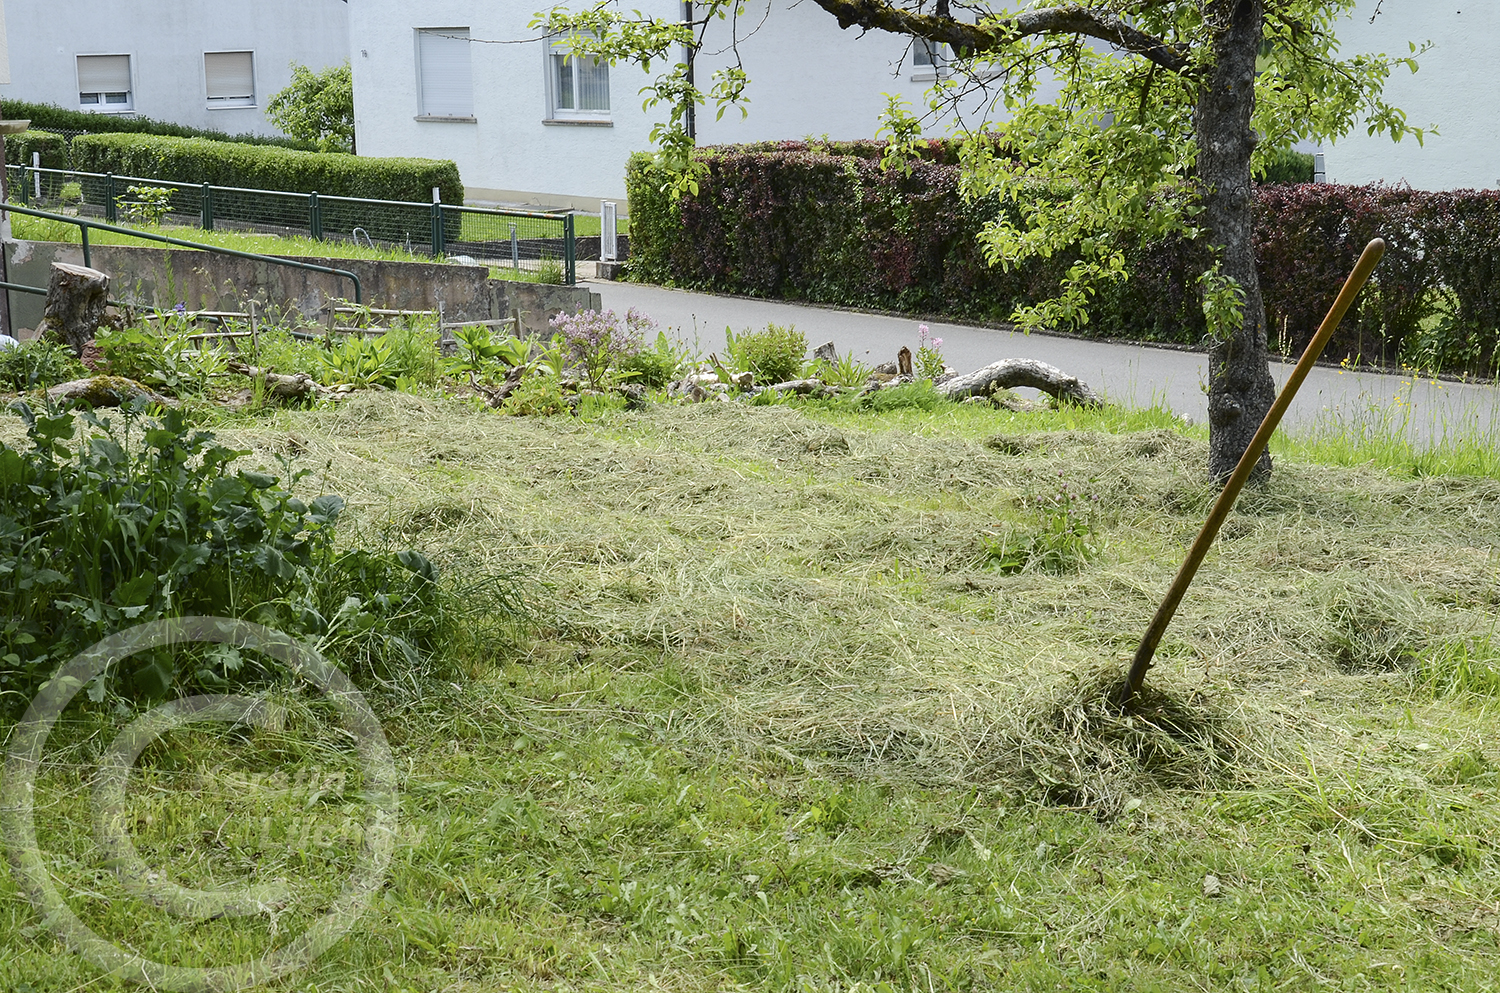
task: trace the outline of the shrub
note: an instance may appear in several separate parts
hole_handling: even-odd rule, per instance
[[[67,141],[63,136],[43,130],[32,129],[19,134],[8,136],[5,141],[6,162],[31,167],[33,153],[39,153],[41,168],[62,170],[68,168],[69,158]]]
[[[126,134],[81,135],[72,142],[73,168],[83,172],[106,173],[195,184],[208,183],[217,186],[305,193],[429,204],[433,187],[439,188],[444,203],[463,203],[464,190],[456,165],[450,161],[403,158],[376,158],[330,153],[317,153],[202,139]]]
[[[19,391],[47,387],[85,375],[86,371],[68,346],[56,342],[34,339],[9,348],[0,348],[0,389]]]
[[[1310,183],[1314,182],[1315,164],[1314,155],[1289,149],[1283,149],[1270,157],[1263,165],[1263,174],[1257,177],[1259,181],[1267,184],[1282,183]]]
[[[631,376],[631,382],[637,383],[648,389],[662,389],[672,382],[684,364],[685,358],[663,331],[659,332],[652,347],[643,347],[634,353],[624,357],[620,364],[621,370]]]
[[[194,137],[248,144],[276,146],[308,150],[314,148],[310,143],[282,136],[247,134],[231,135],[223,131],[190,127],[136,115],[126,116],[93,113],[69,109],[55,105],[0,98],[0,111],[7,120],[30,119],[33,128],[74,133],[137,133],[189,138]],[[11,147],[11,139],[7,139],[7,152]]]
[[[183,316],[165,318],[158,329],[140,325],[116,329],[100,334],[97,341],[109,373],[133,379],[173,395],[195,395],[204,392],[213,376],[223,371],[223,357],[212,347],[200,346],[189,338],[193,329]],[[184,309],[179,304],[178,315]]]
[[[598,390],[612,385],[613,373],[619,371],[624,360],[640,351],[644,332],[657,326],[651,318],[631,308],[621,322],[611,310],[601,313],[589,310],[573,314],[559,313],[548,323],[560,333],[566,353],[580,363],[591,387]]]
[[[738,369],[751,371],[757,384],[770,385],[794,379],[802,368],[808,345],[804,335],[793,327],[768,324],[765,330],[757,332],[747,331],[738,335],[726,327],[727,349]]]

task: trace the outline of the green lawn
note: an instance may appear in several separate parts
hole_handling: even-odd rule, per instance
[[[548,419],[511,419],[455,401],[369,392],[327,409],[208,417],[224,441],[270,472],[308,468],[306,487],[346,495],[359,539],[422,548],[455,576],[521,570],[538,615],[532,630],[478,644],[442,681],[370,692],[401,775],[402,821],[388,882],[357,929],[306,972],[268,985],[276,991],[704,990],[1489,990],[1498,971],[1500,663],[1491,638],[1499,595],[1500,483],[1490,475],[1435,474],[1387,452],[1381,465],[1334,465],[1286,445],[1271,484],[1244,497],[1165,638],[1144,710],[1123,718],[1103,703],[1211,502],[1204,437],[1161,410],[1021,413],[954,405],[871,414],[817,406],[667,405]],[[184,921],[134,896],[99,860],[87,768],[124,719],[103,711],[64,728],[36,801],[43,842],[70,906],[98,932],[173,963],[231,962],[297,935],[332,899],[360,844],[359,775],[315,699],[280,691],[287,717],[272,728],[181,730],[142,756],[130,784],[127,822],[144,859],[186,886],[257,879],[293,894],[248,916]],[[51,937],[1,875],[0,988],[39,991],[117,988]],[[21,423],[6,415],[0,436],[14,444]]]

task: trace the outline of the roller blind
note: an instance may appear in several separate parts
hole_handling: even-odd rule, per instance
[[[94,55],[76,57],[80,93],[90,93],[128,92],[131,88],[130,55]]]
[[[427,116],[472,117],[474,113],[469,28],[443,28],[439,29],[419,29],[418,34],[418,63],[420,98],[420,113]]]
[[[224,52],[220,53],[204,53],[207,94],[208,100],[254,100],[254,88],[253,56],[251,52]]]

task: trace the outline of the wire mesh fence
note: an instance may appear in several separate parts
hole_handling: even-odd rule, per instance
[[[548,281],[576,283],[576,250],[573,218],[570,213],[511,211],[433,203],[412,203],[217,186],[16,165],[6,167],[10,199],[34,207],[100,217],[115,223],[168,224],[276,235],[331,239],[504,268]]]

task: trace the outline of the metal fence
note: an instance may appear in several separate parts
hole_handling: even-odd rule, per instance
[[[7,180],[12,199],[26,205],[101,218],[110,223],[162,223],[283,236],[304,236],[319,240],[340,240],[376,248],[400,249],[430,256],[552,276],[570,285],[576,282],[576,244],[572,214],[491,209],[436,203],[414,203],[192,184],[134,177],[8,165]]]

